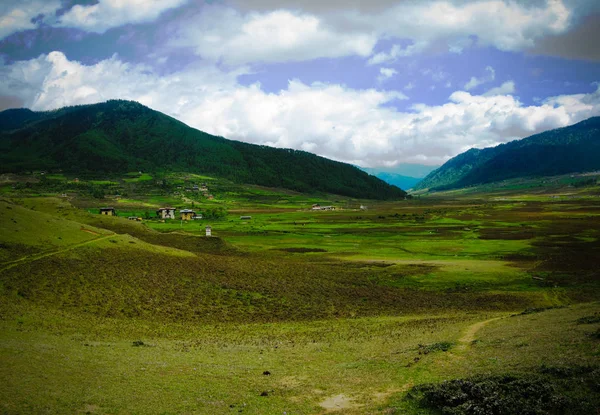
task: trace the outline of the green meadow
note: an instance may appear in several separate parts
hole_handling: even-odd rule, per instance
[[[515,413],[594,413],[600,405],[600,281],[597,266],[600,252],[600,190],[594,183],[576,187],[576,178],[555,178],[545,187],[524,183],[420,195],[396,202],[376,202],[323,194],[310,195],[253,186],[242,186],[223,180],[186,174],[133,172],[123,177],[71,177],[35,174],[7,177],[0,186],[0,405],[1,413],[180,414],[428,414]],[[160,220],[155,211],[162,206],[193,209],[204,217],[200,221]],[[114,206],[117,217],[99,215],[99,207]],[[337,208],[330,211],[311,210],[314,203]],[[212,226],[212,237],[205,236],[205,226]],[[207,191],[193,190],[195,185],[206,185]],[[128,220],[128,216],[142,217],[142,222]]]

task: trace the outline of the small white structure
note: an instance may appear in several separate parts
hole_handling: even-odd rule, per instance
[[[175,219],[175,213],[176,209],[171,207],[164,207],[166,208],[161,208],[157,210],[157,216],[162,219]]]
[[[210,225],[206,226],[205,230],[206,232],[206,236],[212,236],[212,229]]]

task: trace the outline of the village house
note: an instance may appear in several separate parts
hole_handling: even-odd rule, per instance
[[[194,220],[202,220],[203,218],[202,214],[197,214],[191,218]]]
[[[183,220],[192,220],[195,216],[196,214],[197,213],[190,209],[184,209],[180,211],[180,219]]]
[[[103,215],[112,216],[116,216],[116,212],[114,208],[112,207],[102,207],[104,208],[100,208],[100,214]]]
[[[156,211],[157,215],[160,219],[175,219],[175,214],[176,208],[168,207],[163,207],[165,208],[161,208]]]
[[[250,216],[240,216],[240,220],[250,220],[253,218]]]
[[[212,236],[212,229],[210,225],[206,226],[205,230],[206,234],[206,236]]]
[[[313,204],[312,206],[312,210],[320,210],[321,208],[319,204]]]

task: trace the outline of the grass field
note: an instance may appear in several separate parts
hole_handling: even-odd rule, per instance
[[[254,187],[242,188],[213,178],[135,173],[124,177],[81,179],[77,185],[61,175],[45,179],[22,177],[1,185],[0,214],[0,412],[5,413],[129,413],[276,414],[365,413],[400,414],[469,413],[467,407],[489,410],[491,404],[506,407],[523,400],[522,389],[536,393],[539,413],[588,413],[599,405],[600,289],[597,263],[600,256],[600,200],[595,187],[577,188],[578,197],[554,197],[566,188],[553,188],[537,194],[521,187],[443,194],[396,202],[370,202],[325,195],[304,195]],[[182,208],[191,206],[215,216],[199,221],[126,220],[167,204]],[[212,200],[185,189],[195,183],[206,183],[215,196]],[[98,216],[97,209],[108,204],[117,207],[120,217]],[[88,191],[88,185],[113,189],[99,200]],[[335,211],[310,211],[313,203],[337,206]],[[206,224],[212,224],[214,237],[203,237]],[[571,189],[573,181],[556,182]]]

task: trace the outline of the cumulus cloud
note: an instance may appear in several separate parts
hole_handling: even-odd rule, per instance
[[[341,85],[317,83],[307,84],[297,80],[290,81],[287,88],[277,93],[265,93],[259,84],[244,86],[237,83],[237,72],[224,73],[214,67],[190,68],[163,77],[144,66],[123,63],[116,56],[89,66],[68,59],[59,51],[27,61],[21,61],[0,67],[0,96],[13,96],[28,107],[38,110],[47,110],[67,105],[91,103],[113,98],[132,99],[175,117],[196,128],[228,138],[261,144],[307,150],[327,157],[368,167],[406,163],[439,164],[469,148],[490,146],[527,136],[547,129],[565,126],[600,113],[600,87],[588,94],[567,95],[547,98],[538,105],[526,106],[511,95],[473,95],[465,91],[455,91],[444,105],[415,105],[407,112],[399,111],[393,107],[394,101],[407,98],[401,93],[371,89],[357,90]]]
[[[473,89],[485,83],[491,82],[495,80],[495,69],[488,65],[485,69],[486,73],[483,77],[477,78],[478,77],[473,77],[465,84],[464,88],[468,91]]]
[[[501,85],[497,87],[491,89],[484,93],[483,96],[487,96],[504,95],[513,94],[515,91],[515,85],[514,81],[506,81]]]
[[[232,65],[259,62],[301,61],[324,57],[334,58],[351,55],[368,56],[377,41],[375,34],[363,33],[344,33],[333,29],[316,16],[284,10],[279,10],[263,13],[256,12],[241,14],[236,10],[219,6],[205,7],[199,14],[190,17],[184,22],[177,22],[177,37],[171,44],[193,48],[197,54],[204,58]]]
[[[382,67],[381,69],[380,67],[380,73],[377,78],[378,82],[382,83],[390,79],[394,76],[398,74],[398,73],[395,69]]]
[[[56,24],[57,26],[78,28],[90,32],[102,33],[109,29],[131,23],[140,23],[152,21],[165,11],[182,5],[189,0],[99,0],[98,3],[91,5],[75,5],[62,16]]]
[[[380,1],[371,7],[360,2],[294,2],[251,1],[259,10],[250,10],[247,5],[237,2],[234,8],[226,5],[206,6],[196,15],[190,16],[185,22],[177,22],[177,44],[193,48],[202,57],[233,64],[306,60],[324,57],[356,56],[369,57],[368,64],[372,65],[390,63],[400,58],[421,53],[440,43],[446,43],[446,50],[458,53],[471,45],[492,46],[504,51],[520,51],[534,47],[537,41],[546,37],[567,32],[570,28],[572,12],[561,0],[526,2],[495,0],[482,0],[475,2],[429,0],[420,2],[402,2]],[[375,45],[381,39],[404,40],[395,44],[387,51],[374,52]],[[336,7],[328,7],[335,3]]]
[[[59,0],[22,0],[18,1],[8,0],[3,0],[0,4],[0,39],[4,38],[19,31],[37,28],[36,18],[40,16],[45,16],[53,13],[59,8],[61,4]]]
[[[406,57],[411,56],[420,52],[424,50],[428,46],[427,42],[419,42],[403,47],[400,45],[396,44],[392,46],[389,52],[381,52],[374,55],[366,62],[370,65],[376,65],[384,63],[393,62],[397,60],[402,57]]]

